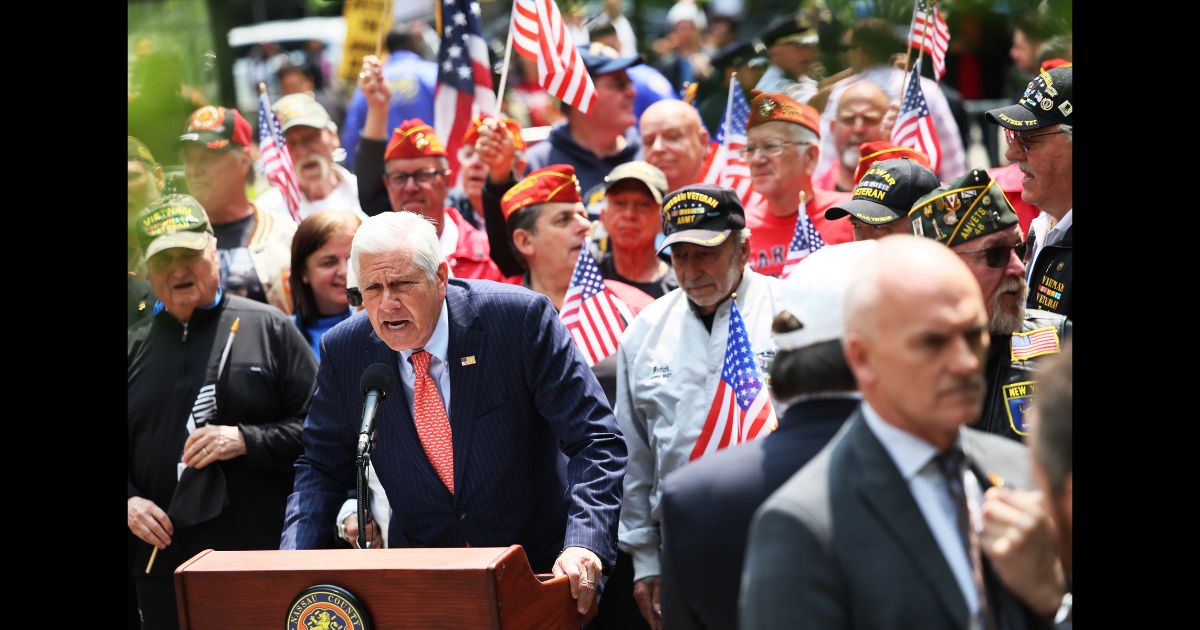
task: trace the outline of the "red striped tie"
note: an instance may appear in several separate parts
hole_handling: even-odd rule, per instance
[[[414,423],[425,454],[450,494],[454,493],[452,432],[444,404],[433,379],[429,372],[430,354],[423,349],[415,349],[411,355],[410,360],[414,367]]]

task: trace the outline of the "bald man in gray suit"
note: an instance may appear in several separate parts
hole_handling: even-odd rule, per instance
[[[865,400],[833,441],[764,503],[751,525],[739,610],[741,628],[769,628],[940,629],[1049,627],[1050,620],[1038,619],[994,577],[980,551],[978,531],[983,491],[994,485],[1029,488],[1028,455],[1021,444],[966,428],[979,414],[983,397],[983,360],[989,343],[986,311],[977,281],[957,255],[928,241],[904,235],[887,237],[855,267],[846,301],[845,355]]]

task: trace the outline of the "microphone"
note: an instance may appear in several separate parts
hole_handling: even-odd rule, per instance
[[[373,431],[375,415],[379,404],[385,399],[395,386],[396,382],[395,369],[383,363],[375,363],[370,365],[364,370],[360,382],[360,386],[365,397],[360,435],[358,445],[358,455],[362,456],[366,449]]]

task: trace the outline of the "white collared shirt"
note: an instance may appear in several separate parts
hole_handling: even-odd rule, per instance
[[[429,371],[434,380],[446,409],[448,418],[450,406],[450,381],[446,358],[448,351],[448,313],[447,302],[443,300],[437,324],[429,340],[424,348],[431,356]],[[409,412],[413,413],[414,393],[414,368],[409,359],[413,350],[402,350],[397,353],[401,381],[408,399]]]
[[[1032,277],[1037,257],[1046,246],[1056,244],[1064,238],[1067,230],[1072,226],[1073,207],[1063,216],[1063,219],[1051,225],[1052,217],[1044,211],[1034,218],[1029,229],[1036,237],[1034,244],[1035,248],[1029,257],[1030,263],[1027,267],[1027,283],[1032,284]]]
[[[868,427],[883,446],[907,483],[910,491],[956,579],[975,625],[981,622],[979,603],[970,561],[958,531],[957,510],[952,501],[944,478],[935,460],[938,449],[924,440],[885,421],[865,400],[861,408]],[[975,507],[971,509],[972,525],[979,532],[982,524],[978,521],[982,499],[981,489],[973,474],[966,474],[969,468],[964,466],[964,489],[969,503]]]

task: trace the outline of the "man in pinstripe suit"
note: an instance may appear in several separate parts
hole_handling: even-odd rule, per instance
[[[599,386],[547,298],[524,289],[485,281],[448,280],[448,267],[439,251],[434,228],[417,214],[402,212],[377,215],[363,223],[352,244],[351,259],[363,296],[365,309],[323,336],[317,389],[304,426],[304,453],[297,461],[296,484],[288,502],[281,549],[315,548],[330,538],[337,509],[354,479],[354,451],[360,422],[360,375],[368,365],[381,362],[395,369],[401,385],[378,406],[373,464],[394,510],[388,536],[390,547],[523,546],[534,570],[567,575],[581,614],[591,608],[601,575],[612,568],[627,448]]]

